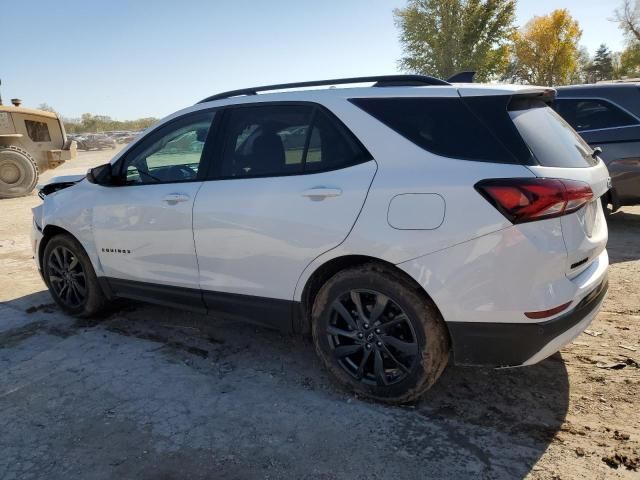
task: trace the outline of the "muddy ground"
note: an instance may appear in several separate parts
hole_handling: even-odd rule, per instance
[[[0,479],[215,478],[342,478],[525,478],[640,478],[640,219],[640,207],[628,208],[612,217],[610,224],[611,287],[602,312],[588,331],[560,353],[534,367],[506,371],[449,367],[437,385],[415,406],[398,408],[361,401],[338,390],[320,367],[308,342],[266,330],[140,303],[126,303],[116,312],[91,322],[79,322],[63,315],[52,303],[35,268],[29,243],[30,209],[40,201],[36,195],[0,202]],[[79,159],[43,177],[79,170],[107,161],[114,152],[82,153]]]

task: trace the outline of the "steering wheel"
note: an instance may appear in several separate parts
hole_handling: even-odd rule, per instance
[[[175,165],[165,170],[164,174],[169,178],[173,180],[191,180],[195,178],[197,174],[193,169],[186,165]]]

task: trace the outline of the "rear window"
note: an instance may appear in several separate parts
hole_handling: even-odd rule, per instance
[[[350,99],[353,103],[386,125],[418,146],[435,154],[456,159],[502,163],[519,163],[512,153],[474,113],[460,97],[453,98],[382,98]],[[506,106],[501,110],[506,113]]]
[[[539,164],[544,166],[576,168],[592,166],[598,162],[592,156],[592,150],[589,146],[573,129],[570,125],[551,108],[541,101],[534,102],[527,102],[524,108],[514,107],[509,113],[510,117]]]

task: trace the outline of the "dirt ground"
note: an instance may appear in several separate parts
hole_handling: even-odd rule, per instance
[[[0,473],[1,479],[214,478],[305,478],[320,479],[365,478],[493,478],[567,479],[640,478],[640,207],[626,208],[610,220],[610,290],[602,312],[587,332],[560,353],[533,367],[511,370],[448,368],[437,385],[415,406],[398,408],[365,402],[339,391],[320,367],[308,342],[267,330],[140,303],[128,303],[114,313],[91,322],[79,322],[61,314],[53,304],[35,268],[30,247],[31,208],[41,201],[36,196],[0,201]],[[78,171],[108,161],[113,151],[80,153],[80,158],[43,177]]]

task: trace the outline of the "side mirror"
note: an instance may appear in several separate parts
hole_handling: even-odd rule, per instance
[[[86,176],[87,180],[91,183],[102,185],[106,186],[114,184],[114,180],[112,172],[112,165],[109,163],[102,165],[89,169]]]

